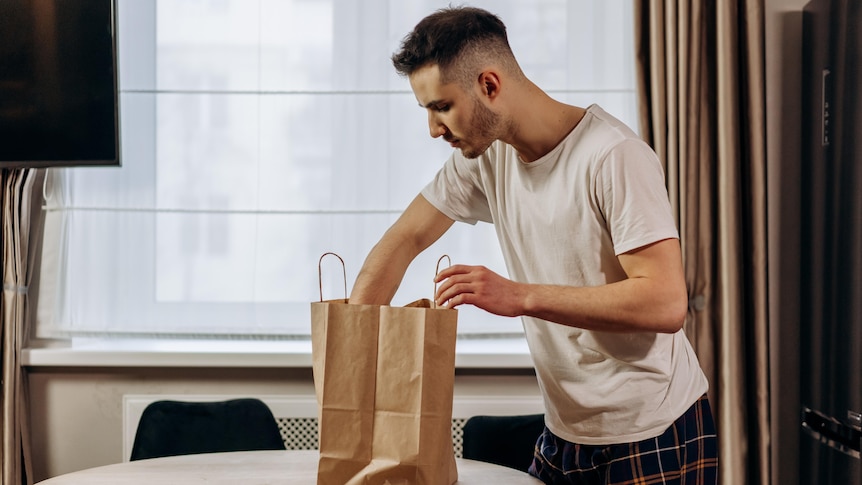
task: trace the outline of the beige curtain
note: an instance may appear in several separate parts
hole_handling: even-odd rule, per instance
[[[765,124],[763,0],[678,1],[642,0],[635,2],[635,13],[641,129],[645,139],[654,147],[665,165],[670,197],[677,214],[691,306],[685,328],[710,382],[710,398],[718,425],[721,484],[770,484],[769,449],[770,430],[767,343]]]
[[[29,484],[33,482],[32,475],[29,434],[29,411],[26,375],[20,365],[21,352],[27,343],[29,335],[29,313],[28,290],[30,283],[35,253],[31,245],[38,246],[41,232],[41,193],[44,170],[30,169],[3,169],[2,174],[2,255],[3,281],[2,320],[0,345],[2,384],[0,431],[2,429],[2,447],[0,451],[0,484]]]

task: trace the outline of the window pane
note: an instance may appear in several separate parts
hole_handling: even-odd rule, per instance
[[[426,115],[418,106],[407,81],[393,71],[390,58],[404,36],[425,15],[451,2],[432,0],[119,0],[122,168],[80,168],[52,171],[47,230],[55,251],[44,256],[38,327],[39,336],[88,335],[229,335],[308,336],[310,301],[343,297],[345,281],[335,260],[324,260],[322,283],[318,276],[318,258],[330,250],[345,258],[348,292],[368,251],[451,154],[448,145],[429,137]],[[628,0],[488,0],[471,2],[499,14],[507,25],[513,49],[529,78],[559,100],[584,106],[596,103],[633,126],[636,118],[631,6]],[[481,264],[506,275],[493,227],[482,223],[473,226],[458,224],[412,264],[392,304],[400,305],[433,295],[433,276],[439,256],[447,253],[453,263]],[[472,308],[461,308],[458,327],[462,333],[519,333],[521,321],[496,317]]]

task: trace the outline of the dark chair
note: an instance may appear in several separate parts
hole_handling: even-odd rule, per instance
[[[130,459],[135,460],[179,455],[231,451],[270,450],[284,450],[285,446],[276,421],[267,405],[258,399],[244,398],[217,402],[156,401],[146,407],[138,425]]]
[[[535,445],[544,428],[544,414],[534,414],[532,415],[506,416],[474,416],[468,419],[463,428],[463,458],[487,462],[520,470],[526,472],[532,461]]]

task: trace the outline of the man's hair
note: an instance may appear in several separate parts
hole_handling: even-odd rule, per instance
[[[479,71],[488,60],[492,60],[512,75],[520,78],[522,74],[509,45],[505,25],[497,16],[485,10],[472,7],[451,7],[438,10],[421,20],[409,34],[402,41],[400,50],[391,57],[396,70],[401,76],[409,76],[417,70],[429,65],[438,65],[442,83],[456,82],[467,88],[474,80]]]

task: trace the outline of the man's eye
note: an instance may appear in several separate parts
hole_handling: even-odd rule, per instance
[[[449,110],[449,105],[441,105],[436,108],[438,112],[445,112]]]

